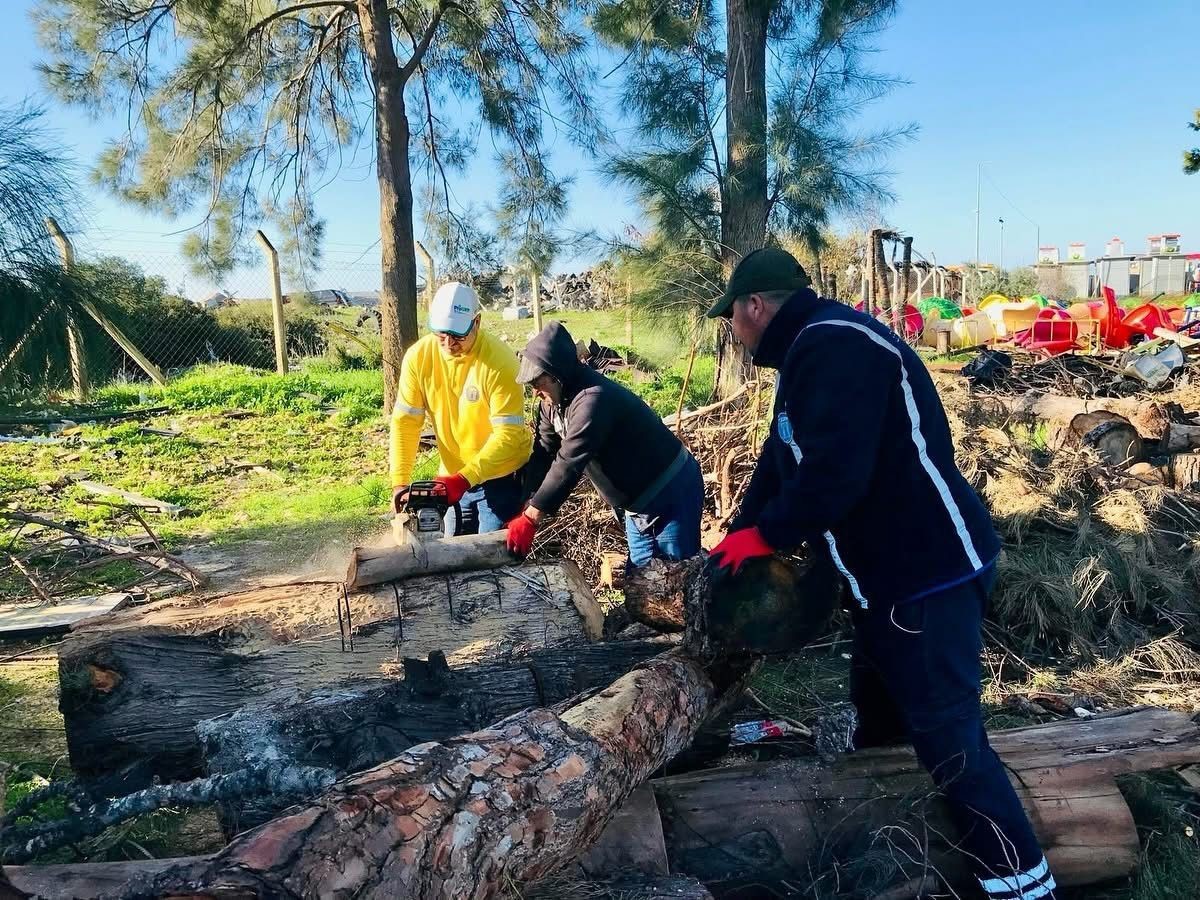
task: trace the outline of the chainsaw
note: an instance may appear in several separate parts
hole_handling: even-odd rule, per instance
[[[434,481],[419,481],[410,485],[401,510],[395,515],[392,521],[394,539],[398,546],[439,541],[445,537],[445,517],[453,507],[458,531],[463,525],[463,514],[458,505],[449,503],[445,485]]]

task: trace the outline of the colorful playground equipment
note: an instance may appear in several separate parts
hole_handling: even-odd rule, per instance
[[[909,337],[919,334],[920,344],[938,348],[939,333],[947,333],[949,349],[960,350],[997,342],[1010,342],[1028,350],[1049,355],[1075,351],[1096,352],[1106,349],[1124,349],[1141,340],[1160,338],[1165,331],[1173,332],[1200,319],[1200,294],[1190,308],[1162,306],[1146,302],[1128,312],[1120,306],[1112,289],[1104,286],[1102,299],[1080,301],[1063,308],[1039,294],[1017,300],[1001,294],[988,295],[980,301],[977,310],[960,307],[949,299],[938,297],[921,299],[915,308],[906,307],[906,329]],[[921,314],[919,333],[913,312]]]

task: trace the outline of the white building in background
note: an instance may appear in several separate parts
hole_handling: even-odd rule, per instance
[[[1194,268],[1200,264],[1200,255],[1182,253],[1180,233],[1165,233],[1148,236],[1145,251],[1139,254],[1127,254],[1123,240],[1116,236],[1106,242],[1103,256],[1088,260],[1084,242],[1070,243],[1066,260],[1059,262],[1057,247],[1039,247],[1038,262],[1035,268],[1039,275],[1057,275],[1080,297],[1099,295],[1101,287],[1110,286],[1118,296],[1135,295],[1151,297],[1161,294],[1187,294],[1192,288]]]
[[[194,304],[206,310],[214,310],[228,304],[233,300],[233,296],[223,291],[216,291],[216,292],[202,299],[192,300]]]

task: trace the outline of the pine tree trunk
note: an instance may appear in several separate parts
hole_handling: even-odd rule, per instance
[[[768,205],[766,139],[767,113],[766,73],[767,27],[771,4],[763,0],[726,0],[727,31],[726,120],[728,161],[722,210],[721,242],[724,274],[727,280],[737,261],[765,244]],[[730,328],[720,327],[717,339],[717,393],[720,398],[728,397],[749,379],[752,370],[749,351],[735,342]]]
[[[671,652],[648,661],[607,688],[562,711],[534,708],[468,735],[412,747],[393,760],[339,782],[320,797],[241,836],[210,861],[182,865],[126,891],[125,896],[252,897],[403,897],[422,900],[499,897],[509,884],[533,881],[560,869],[591,846],[629,793],[688,745],[722,695],[702,666],[682,653]]]
[[[403,94],[404,81],[392,42],[387,0],[356,0],[364,48],[376,91],[375,113],[377,153],[377,178],[380,196],[381,259],[382,277],[380,300],[382,353],[384,373],[384,406],[386,411],[392,408],[403,353],[418,337],[416,308],[417,304],[415,238],[412,216],[413,201],[409,151],[410,135]]]
[[[892,301],[889,288],[888,272],[883,245],[882,231],[877,229],[872,232],[873,236],[872,251],[874,255],[874,282],[873,291],[875,299],[876,311],[880,313],[892,310]]]

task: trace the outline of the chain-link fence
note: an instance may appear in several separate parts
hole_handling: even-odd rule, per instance
[[[138,231],[96,230],[71,237],[62,247],[72,276],[64,293],[31,290],[28,294],[4,299],[15,307],[26,306],[20,318],[7,320],[0,348],[0,393],[41,394],[79,386],[95,387],[118,380],[164,380],[199,364],[231,363],[271,371],[277,367],[277,336],[275,318],[275,278],[266,251],[259,260],[218,277],[197,275],[181,252],[179,238]],[[316,272],[297,274],[284,265],[280,275],[285,356],[290,365],[350,348],[368,362],[378,356],[380,267],[377,247],[335,243],[327,247]]]
[[[167,380],[197,365],[227,363],[271,371],[278,367],[274,274],[269,247],[231,272],[217,276],[197,274],[181,251],[180,237],[145,231],[107,228],[76,234],[63,245],[76,302],[55,305],[35,297],[15,301],[28,305],[28,315],[10,325],[12,349],[0,348],[0,393],[38,394],[121,381]],[[297,272],[284,260],[278,275],[283,317],[283,346],[289,367],[315,357],[330,357],[335,363],[374,367],[380,364],[380,268],[378,243],[366,245],[329,241],[311,271]],[[485,306],[495,312],[516,307],[522,318],[533,303],[533,279],[517,266],[481,273],[447,270],[431,272],[431,263],[418,248],[419,317],[422,321],[435,288],[453,279],[475,286]],[[544,276],[537,281],[543,311],[596,309],[621,304],[625,298],[603,269]]]

